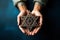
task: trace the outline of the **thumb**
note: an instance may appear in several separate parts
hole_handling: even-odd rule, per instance
[[[34,14],[34,11],[30,12],[33,14]]]
[[[25,32],[23,28],[22,29],[20,25],[19,28],[24,34]]]

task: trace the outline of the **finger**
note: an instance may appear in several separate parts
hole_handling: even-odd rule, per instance
[[[34,11],[30,12],[33,14],[34,14]]]
[[[37,30],[35,29],[29,33],[31,34],[29,35],[34,35],[34,32]]]
[[[42,26],[43,21],[43,17],[41,15],[40,17],[40,26]]]
[[[25,29],[25,34],[28,35],[29,35],[29,33],[28,29]]]
[[[35,28],[32,33],[32,35],[35,35],[35,33],[37,30],[37,28]]]
[[[41,27],[38,27],[35,32],[35,34],[38,32]]]
[[[35,16],[40,16],[41,13],[37,11],[35,12]]]
[[[18,26],[20,23],[20,17],[24,15],[22,14],[24,13],[20,12],[17,17]]]
[[[28,35],[32,35],[32,31],[31,33],[27,28],[26,31],[27,36]]]
[[[36,30],[35,28],[32,32],[32,35],[34,35]]]
[[[29,30],[28,35],[32,35],[32,34]]]
[[[19,26],[20,20],[20,16],[18,14],[17,18],[17,22]]]
[[[29,35],[32,35],[31,31]]]
[[[20,27],[22,26],[19,26],[19,28],[24,34],[25,32],[25,30]]]
[[[27,29],[24,30],[26,30],[26,34],[29,35],[30,35],[31,32]]]
[[[39,31],[40,27],[36,28],[31,32],[32,34],[30,35],[34,35]]]

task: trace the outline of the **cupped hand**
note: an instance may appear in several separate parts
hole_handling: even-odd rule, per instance
[[[34,31],[29,32],[29,35],[33,35],[38,34],[36,33],[40,30],[38,29],[41,29],[42,24],[43,20],[42,14],[38,11],[37,10],[33,10],[32,13],[32,15],[39,16],[40,17],[39,21],[39,25],[41,25],[33,30]]]
[[[19,28],[23,33],[28,34],[29,34],[29,30],[27,29],[23,29],[20,24],[20,20],[21,16],[27,15],[27,14],[31,12],[28,10],[24,10],[20,12],[17,17],[17,21]]]

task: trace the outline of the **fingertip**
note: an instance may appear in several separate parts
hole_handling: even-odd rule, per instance
[[[31,34],[34,35],[34,33]]]
[[[38,27],[36,31],[35,34],[39,31],[40,27],[39,28]]]
[[[24,34],[25,32],[21,27],[20,25],[19,28]]]

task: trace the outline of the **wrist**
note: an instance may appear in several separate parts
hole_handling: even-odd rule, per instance
[[[19,11],[23,11],[27,10],[26,6],[24,2],[19,2],[18,5]]]
[[[39,2],[35,2],[34,9],[32,10],[40,11],[41,10],[41,6]]]
[[[22,7],[21,6],[20,11],[26,11],[27,9],[28,8]]]

